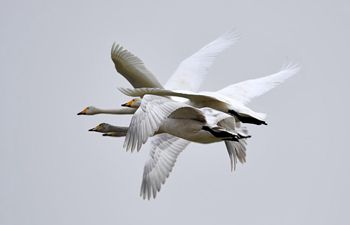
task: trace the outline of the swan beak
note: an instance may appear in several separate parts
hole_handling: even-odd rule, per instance
[[[121,105],[121,106],[126,107],[131,107],[133,103],[133,100],[132,100],[128,102]]]
[[[87,114],[86,111],[87,113],[87,108],[84,109],[84,110],[76,114],[79,115],[86,115]]]

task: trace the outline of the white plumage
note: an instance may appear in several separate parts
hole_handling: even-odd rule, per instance
[[[145,165],[140,194],[144,198],[155,198],[175,164],[177,158],[190,142],[209,143],[220,141],[224,141],[231,161],[231,170],[235,169],[238,161],[242,163],[246,161],[246,138],[250,137],[246,128],[241,126],[240,121],[255,124],[264,124],[265,114],[255,112],[244,105],[254,98],[263,94],[284,81],[297,72],[299,68],[295,65],[288,65],[277,73],[261,78],[249,80],[228,86],[216,92],[197,92],[207,74],[210,67],[218,55],[237,41],[238,36],[234,30],[230,30],[192,55],[181,62],[164,87],[160,83],[140,59],[120,45],[113,44],[111,51],[111,57],[118,72],[128,80],[135,89],[121,89],[123,93],[132,96],[142,96],[143,100],[137,100],[133,108],[105,110],[90,106],[81,111],[78,115],[93,115],[102,113],[113,114],[134,114],[128,127],[121,127],[105,124],[89,130],[100,132],[107,136],[121,137],[125,136],[124,147],[128,150],[140,149],[142,145],[150,138],[151,148],[148,160]]]

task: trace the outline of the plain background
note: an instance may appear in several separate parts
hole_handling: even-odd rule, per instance
[[[153,224],[318,224],[349,224],[350,197],[348,132],[349,99],[349,75],[350,1],[252,1],[95,1],[3,1],[0,8],[0,63],[1,134],[0,151],[0,225]],[[181,154],[173,171],[156,200],[145,201],[138,197],[144,163],[148,155],[148,145],[138,153],[127,153],[122,147],[123,139],[107,138],[86,131],[103,121],[118,125],[127,125],[130,117],[107,115],[80,117],[75,114],[90,104],[106,108],[117,108],[128,99],[117,91],[118,86],[130,86],[124,78],[117,74],[110,58],[110,47],[114,41],[120,43],[142,59],[163,84],[182,60],[232,27],[236,28],[241,35],[240,41],[218,58],[201,90],[216,90],[229,84],[274,73],[288,60],[299,62],[302,66],[302,71],[283,85],[248,104],[255,110],[268,113],[269,126],[249,127],[253,138],[249,141],[247,163],[231,173],[229,167],[229,160],[223,143],[206,145],[192,144]]]

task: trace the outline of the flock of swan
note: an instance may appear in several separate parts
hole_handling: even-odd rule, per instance
[[[239,37],[234,30],[230,30],[202,48],[194,54],[182,61],[174,73],[164,86],[155,77],[145,66],[141,60],[120,45],[113,44],[111,51],[111,56],[117,71],[129,81],[133,88],[118,88],[121,92],[134,98],[127,103],[122,104],[123,108],[117,109],[102,109],[92,106],[87,107],[77,115],[114,114],[133,114],[129,127],[123,127],[102,123],[88,131],[102,132],[103,136],[120,137],[125,137],[124,146],[125,150],[138,151],[150,138],[151,146],[149,158],[144,167],[140,195],[145,199],[155,198],[172,170],[179,154],[187,147],[190,142],[205,143],[224,142],[231,162],[231,170],[235,169],[238,161],[242,163],[246,162],[246,151],[247,139],[251,137],[248,133],[248,129],[242,124],[266,125],[266,114],[254,111],[245,105],[253,99],[267,92],[298,72],[299,68],[296,64],[285,65],[278,73],[257,79],[253,79],[230,85],[215,92],[198,92],[199,89],[216,57],[235,43]]]

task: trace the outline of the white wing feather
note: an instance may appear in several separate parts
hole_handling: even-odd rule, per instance
[[[166,180],[173,168],[175,164],[176,160],[178,156],[187,146],[190,142],[186,140],[164,133],[155,136],[152,140],[152,147],[150,151],[150,158],[146,163],[144,167],[143,177],[141,186],[140,195],[144,198],[150,199],[151,197],[155,198],[157,194],[161,189],[161,185],[165,183]]]
[[[235,170],[236,168],[237,161],[240,161],[242,164],[246,162],[246,147],[247,143],[246,143],[245,139],[241,139],[237,142],[233,141],[225,141],[226,148],[230,158],[231,167],[231,171]],[[237,122],[233,117],[229,117],[223,118],[222,116],[223,119],[218,122],[218,125],[230,131],[234,131],[244,135],[246,136],[248,135],[248,131],[246,127],[242,127],[240,122]]]
[[[202,48],[197,52],[191,56],[182,61],[174,73],[165,85],[166,89],[176,90],[178,89],[182,89],[190,91],[198,91],[202,83],[205,78],[210,67],[213,63],[216,57],[222,52],[228,48],[235,43],[238,39],[238,33],[234,30],[230,30],[222,35],[218,38],[212,42],[208,44]]]
[[[156,87],[161,88],[162,86],[152,73],[147,69],[142,61],[137,57],[121,46],[114,43],[111,50],[111,57],[115,65],[116,70],[129,81],[132,86],[136,88],[141,87]]]
[[[249,103],[252,99],[261,95],[267,92],[278,85],[282,83],[290,77],[297,73],[301,67],[295,64],[289,64],[284,67],[278,72],[274,74],[260,78],[248,80],[228,86],[216,92],[226,96],[244,104]]]
[[[146,95],[143,98],[140,106],[133,116],[131,120],[127,134],[125,138],[124,144],[124,148],[128,151],[129,150],[133,151],[136,147],[138,151],[139,151],[143,143],[145,143],[149,137],[153,136],[159,128],[164,120],[168,118],[169,115],[177,109],[184,107],[188,107],[186,104],[174,101],[168,98],[158,96]]]
[[[128,96],[135,97],[141,97],[145,95],[149,95],[168,96],[172,96],[186,98],[192,101],[193,102],[198,102],[196,103],[202,102],[215,101],[219,101],[218,99],[212,96],[210,96],[211,92],[200,92],[198,93],[190,91],[180,90],[172,90],[157,88],[126,88],[118,87],[119,91]]]
[[[246,141],[242,139],[241,138],[238,142],[234,141],[225,141],[226,148],[230,158],[231,167],[231,171],[236,170],[237,158],[242,164],[246,162],[246,158],[245,160],[246,154]]]

